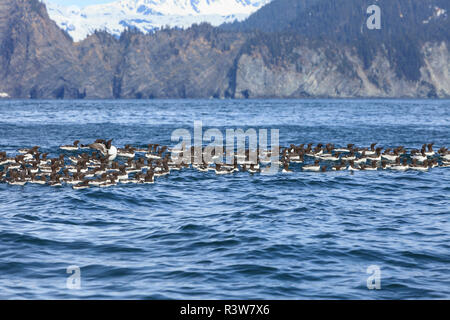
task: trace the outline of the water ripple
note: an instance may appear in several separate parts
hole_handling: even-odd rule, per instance
[[[300,299],[379,299],[450,298],[449,264],[450,236],[450,170],[440,169],[426,173],[412,172],[331,172],[324,174],[296,172],[290,175],[264,176],[242,174],[218,177],[212,172],[200,175],[192,170],[159,179],[154,185],[139,186],[123,185],[108,189],[93,189],[77,192],[69,188],[56,189],[39,186],[13,187],[1,184],[0,189],[0,298],[96,299],[210,299],[214,298],[237,299]],[[203,120],[204,127],[231,128],[279,128],[281,145],[315,142],[368,145],[375,140],[384,146],[403,145],[416,148],[427,142],[435,142],[436,146],[450,146],[450,101],[378,100],[364,101],[356,100],[182,101],[4,101],[0,103],[0,149],[13,153],[17,148],[38,145],[55,156],[59,144],[73,142],[77,137],[84,142],[103,137],[113,138],[117,145],[131,144],[143,146],[150,142],[169,144],[171,132],[178,128],[191,129],[194,120]],[[81,268],[82,290],[68,290],[66,267],[76,265]],[[370,264],[381,267],[381,290],[367,290],[367,268]],[[147,113],[152,117],[135,117]]]

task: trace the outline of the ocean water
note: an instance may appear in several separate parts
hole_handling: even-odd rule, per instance
[[[154,185],[123,185],[105,189],[93,188],[77,192],[69,187],[57,188],[35,185],[20,187],[0,184],[0,299],[395,299],[450,298],[450,168],[436,168],[427,173],[390,171],[305,173],[292,166],[294,173],[266,176],[241,173],[225,176],[186,170],[158,178]],[[408,148],[419,147],[424,143],[434,142],[437,147],[450,145],[450,100],[265,100],[257,101],[172,100],[164,101],[0,101],[0,150],[13,155],[18,148],[38,145],[53,156],[59,153],[58,146],[78,139],[85,143],[101,138],[113,138],[116,146],[156,143],[174,145],[170,140],[172,131],[178,128],[192,129],[194,120],[202,120],[204,128],[233,129],[280,129],[280,145],[315,142],[367,146],[374,141],[385,147],[403,145]],[[372,291],[367,288],[367,268],[372,265],[379,266],[381,289]],[[77,290],[67,288],[68,266],[79,266],[82,287]]]

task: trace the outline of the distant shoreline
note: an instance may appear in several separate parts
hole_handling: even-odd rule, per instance
[[[406,101],[434,101],[432,100],[441,101],[450,101],[450,97],[436,98],[415,98],[407,97],[409,98],[389,97],[352,97],[348,98],[338,97],[335,98],[331,97],[313,97],[309,98],[250,98],[246,99],[242,98],[226,98],[222,99],[216,98],[165,98],[143,99],[122,98],[116,99],[101,98],[95,99],[90,98],[88,99],[35,99],[27,98],[29,99],[17,98],[0,98],[0,102],[5,101],[46,101],[57,102],[55,101],[68,102],[75,101],[79,102],[86,101],[86,102],[93,101],[97,102],[100,101],[108,101],[112,102],[117,101],[188,101],[262,101],[278,101],[287,100],[294,101],[292,100],[305,101],[322,101],[336,100],[343,101],[347,100],[356,101],[360,100],[363,101],[381,101],[386,100],[393,101],[391,100]]]

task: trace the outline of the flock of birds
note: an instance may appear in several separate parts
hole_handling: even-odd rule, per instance
[[[151,143],[145,148],[137,148],[127,145],[123,148],[117,148],[112,145],[112,140],[97,139],[93,144],[83,145],[77,140],[71,145],[59,146],[62,151],[75,153],[71,155],[61,154],[55,158],[48,158],[49,154],[40,152],[40,147],[36,146],[28,149],[20,149],[15,157],[8,157],[7,152],[0,152],[0,183],[23,186],[28,183],[46,185],[57,187],[66,184],[77,190],[93,187],[109,187],[119,184],[153,184],[156,177],[167,175],[172,171],[191,167],[201,172],[214,171],[217,175],[245,172],[252,174],[263,173],[275,165],[284,173],[292,173],[291,164],[301,164],[301,170],[313,172],[342,171],[365,171],[386,170],[405,171],[410,170],[425,171],[437,167],[450,167],[450,151],[444,146],[437,151],[433,151],[433,143],[423,145],[421,149],[406,150],[403,146],[383,150],[374,143],[368,148],[357,148],[352,143],[343,148],[335,148],[333,144],[302,144],[297,146],[292,144],[288,147],[281,147],[275,160],[270,150],[262,151],[243,150],[235,155],[233,164],[218,164],[219,155],[213,151],[208,153],[207,161],[203,159],[200,164],[195,161],[198,152],[194,147],[186,148],[184,144],[180,149],[170,149],[166,146]],[[200,149],[202,156],[206,155],[207,149]]]

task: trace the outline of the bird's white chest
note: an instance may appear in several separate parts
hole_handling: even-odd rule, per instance
[[[108,155],[108,160],[110,161],[114,160],[117,156],[117,148],[115,146],[111,146],[111,148],[107,151]]]

